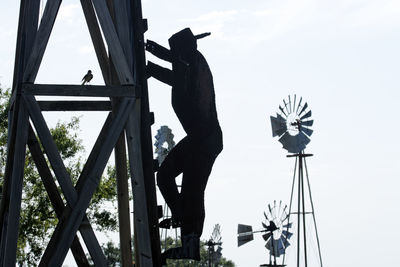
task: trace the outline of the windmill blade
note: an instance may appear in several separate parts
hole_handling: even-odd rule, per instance
[[[267,240],[272,236],[272,232],[267,232],[266,234],[262,235],[262,236],[265,241],[269,241]]]
[[[285,116],[286,118],[288,116],[280,105],[279,104],[279,108],[281,111]]]
[[[270,239],[269,239],[265,246],[270,252],[270,254],[276,257],[279,257],[281,255],[278,251],[282,249],[282,247],[279,243],[278,241],[272,238]]]
[[[284,244],[282,240],[280,239],[278,239],[277,242],[277,247],[278,251],[281,251],[283,249],[284,251]]]
[[[284,228],[292,228],[292,223],[288,223],[288,224],[281,226]]]
[[[288,97],[289,103],[288,101],[289,107],[289,113],[292,113],[291,106],[291,99],[289,94]]]
[[[287,104],[284,98],[283,101],[283,102],[285,106],[285,108],[288,113],[289,115],[290,113],[288,109]]]
[[[268,208],[270,213],[272,217],[272,220],[269,221],[272,221],[276,219],[276,218],[274,210],[271,206],[272,205],[268,204]]]
[[[285,240],[284,238],[283,243],[285,247],[286,248],[291,245],[289,241],[286,239]]]
[[[300,118],[301,121],[304,119],[311,117],[312,113],[312,112],[310,109],[306,114],[301,117]]]
[[[268,208],[271,215],[273,216],[272,212],[272,208],[271,208],[270,204],[268,204]]]
[[[293,113],[295,111],[296,103],[296,94],[294,94],[294,98],[293,109]]]
[[[310,137],[312,135],[313,131],[313,130],[310,129],[305,127],[301,127],[301,131],[305,133],[306,135]]]
[[[289,214],[286,213],[282,215],[285,217],[281,219],[281,222],[285,222],[284,221],[289,218]]]
[[[280,219],[281,223],[282,222],[288,217],[288,214],[286,212],[287,206],[286,204],[282,211]]]
[[[262,226],[266,229],[268,229],[268,226],[263,222],[262,221]]]
[[[307,126],[311,127],[313,124],[313,120],[310,120],[302,122],[301,123],[302,126]]]
[[[273,137],[278,136],[280,136],[287,131],[287,128],[286,121],[283,117],[278,114],[277,113],[277,117],[270,116],[270,117],[272,132]]]
[[[298,114],[298,111],[301,106],[302,98],[301,96],[297,109],[296,110],[296,114]]]
[[[294,234],[286,230],[283,230],[282,233],[286,239],[290,239],[292,236]]]
[[[303,132],[299,132],[298,136],[297,134],[298,142],[298,143],[304,145],[304,148],[301,149],[303,150],[307,144],[311,141]]]
[[[274,205],[272,210],[273,212],[273,216],[275,220],[276,218],[276,214],[277,216],[276,209],[276,200],[274,200]]]
[[[279,257],[279,245],[278,240],[272,239],[273,243],[273,255],[277,257]]]
[[[308,105],[307,101],[305,104],[298,115],[299,116],[307,109]]]
[[[296,153],[297,149],[294,136],[292,136],[287,132],[285,132],[279,139],[278,141],[281,143],[282,143],[283,147],[284,148],[290,152]],[[296,151],[296,152],[292,152],[295,151]]]
[[[273,239],[269,239],[266,244],[265,247],[269,250],[271,251],[272,249],[272,244],[271,246],[272,242]]]
[[[305,146],[310,142],[310,140],[304,133],[300,132],[295,136],[290,135],[287,131],[278,141],[282,143],[283,147],[291,153],[298,153],[303,150],[304,150]]]
[[[267,221],[271,221],[270,220],[265,212],[264,213],[264,217],[265,217]]]

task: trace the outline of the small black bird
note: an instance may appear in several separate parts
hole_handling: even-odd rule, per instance
[[[90,82],[92,80],[93,76],[92,72],[90,71],[92,70],[88,70],[87,74],[83,77],[82,81],[82,85],[83,85]]]

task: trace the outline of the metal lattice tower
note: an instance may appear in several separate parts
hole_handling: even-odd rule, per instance
[[[40,0],[21,0],[14,73],[9,121],[7,162],[4,176],[3,193],[0,209],[1,238],[0,243],[0,266],[15,266],[19,223],[26,151],[28,146],[59,221],[38,266],[61,266],[70,248],[78,266],[83,266],[87,260],[76,234],[78,230],[96,266],[106,266],[106,261],[97,239],[85,213],[113,149],[115,149],[115,159],[117,172],[118,202],[122,266],[132,266],[132,258],[128,188],[128,161],[132,179],[132,188],[134,196],[134,218],[136,266],[160,266],[160,253],[151,134],[150,126],[153,120],[149,111],[143,35],[147,28],[146,20],[142,19],[141,0],[80,0],[80,1],[106,86],[55,84],[36,84],[35,80],[62,0],[47,0],[40,24],[39,19]],[[42,113],[44,111],[110,111],[76,185],[74,186],[58,151]],[[72,96],[109,97],[111,101],[59,101],[59,96]],[[50,167],[55,175],[67,204],[65,206],[55,183]],[[37,101],[35,96],[47,96],[56,99],[48,101]],[[46,161],[39,140],[42,145],[50,165]]]

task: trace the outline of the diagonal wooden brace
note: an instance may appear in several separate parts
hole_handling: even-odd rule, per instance
[[[106,124],[96,142],[95,147],[102,146],[97,153],[91,153],[86,164],[79,180],[78,198],[72,207],[66,207],[53,235],[47,247],[39,266],[60,266],[64,260],[70,246],[73,240],[73,236],[77,231],[81,223],[86,210],[95,191],[100,181],[102,174],[117,140],[121,133],[131,110],[135,103],[135,99],[123,98],[111,122]],[[46,257],[46,261],[42,260]]]
[[[44,118],[36,101],[33,96],[25,95],[23,98],[28,109],[31,118],[48,158],[54,172],[69,206],[74,206],[78,196],[71,179],[66,169],[56,146],[53,140]],[[105,257],[85,214],[80,231],[91,256],[97,266],[105,266],[106,262]]]
[[[39,144],[31,125],[29,131],[28,142],[28,146],[44,186],[46,190],[51,203],[58,218],[61,217],[64,207],[64,203],[60,195],[52,175],[42,151]],[[89,264],[84,251],[77,236],[75,236],[74,240],[71,247],[71,251],[73,255],[78,266],[88,266]]]

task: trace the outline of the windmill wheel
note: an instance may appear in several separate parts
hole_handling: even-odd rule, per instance
[[[288,220],[289,219],[289,215],[286,210],[287,210],[287,205],[283,206],[281,200],[278,206],[275,200],[273,206],[268,203],[268,211],[264,212],[265,222],[262,222],[262,225],[266,233],[262,236],[266,243],[265,247],[270,251],[270,254],[276,257],[279,257],[285,253],[286,248],[290,245],[289,240],[293,234],[289,231],[292,225]]]
[[[175,143],[173,140],[174,136],[172,133],[171,129],[167,126],[161,126],[159,130],[158,129],[157,134],[155,137],[156,141],[154,145],[156,147],[155,152],[157,155],[157,159],[160,165],[164,160],[168,154],[172,149],[175,145]]]
[[[273,136],[280,136],[279,141],[288,152],[293,153],[300,153],[310,141],[310,137],[314,131],[310,128],[314,122],[311,118],[312,113],[310,109],[307,112],[308,106],[307,102],[302,103],[302,96],[297,104],[296,94],[292,99],[289,94],[287,102],[283,99],[283,107],[279,104],[279,112],[276,117],[270,116]]]

